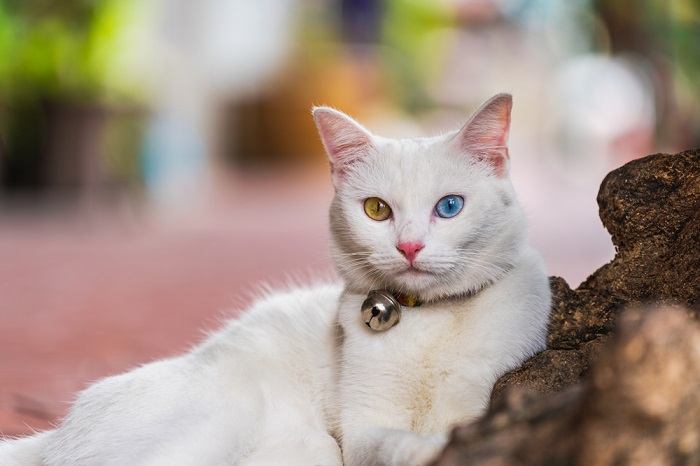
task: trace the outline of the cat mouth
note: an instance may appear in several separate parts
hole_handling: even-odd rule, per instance
[[[404,270],[398,273],[401,275],[411,275],[415,276],[426,275],[435,275],[435,273],[429,270],[424,269],[416,266],[414,265],[410,265],[404,269]]]

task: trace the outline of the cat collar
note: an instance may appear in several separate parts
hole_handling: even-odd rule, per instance
[[[375,331],[385,331],[396,325],[399,322],[401,314],[401,307],[416,307],[422,304],[418,296],[412,294],[392,293],[386,290],[372,290],[368,295],[361,307],[361,312],[364,323],[371,329]]]
[[[388,330],[397,324],[400,320],[402,307],[410,308],[420,306],[424,303],[416,294],[406,294],[384,290],[371,290],[361,306],[361,315],[365,325],[374,331],[381,332]],[[484,283],[480,288],[473,290],[444,299],[465,298],[475,295],[502,277],[495,277],[492,281]],[[509,266],[502,269],[503,275],[509,273],[513,268],[513,266]]]

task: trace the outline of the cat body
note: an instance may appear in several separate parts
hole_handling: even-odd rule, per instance
[[[339,322],[344,332],[338,388],[341,439],[346,465],[419,465],[431,460],[444,445],[447,431],[457,423],[472,420],[485,411],[495,379],[524,360],[544,348],[551,297],[547,277],[540,256],[527,245],[525,219],[507,175],[509,158],[505,142],[510,122],[510,96],[500,95],[485,104],[462,130],[431,138],[395,140],[378,137],[343,115],[324,108],[319,129],[332,162],[336,195],[331,208],[332,252],[347,286],[340,300]],[[415,294],[424,302],[421,306],[404,308],[398,324],[381,333],[364,324],[359,310],[369,290],[380,288]],[[380,198],[391,212],[386,219],[376,221],[364,214],[358,205],[371,196]],[[436,210],[441,201],[457,196],[464,201],[460,211],[443,217]]]
[[[335,439],[328,434],[326,409],[330,406],[336,336],[335,320],[338,298],[343,288],[339,285],[323,285],[274,293],[258,301],[238,319],[230,321],[225,327],[183,356],[153,362],[123,374],[106,378],[92,385],[80,394],[67,416],[56,429],[28,438],[0,444],[0,466],[116,466],[133,465],[162,466],[243,465],[247,466],[286,465],[341,465],[340,450]]]
[[[275,294],[256,303],[248,312],[184,356],[156,362],[95,384],[81,394],[65,420],[56,429],[31,438],[0,444],[1,465],[274,465],[422,465],[432,459],[445,444],[447,431],[457,423],[474,419],[484,411],[495,379],[544,347],[550,303],[549,283],[540,258],[527,244],[524,217],[508,177],[509,156],[506,144],[510,121],[511,96],[499,95],[487,102],[461,130],[431,138],[395,140],[377,137],[346,115],[326,107],[316,108],[313,115],[331,163],[335,195],[330,211],[333,257],[344,283]],[[398,295],[411,295],[414,306],[401,306],[399,323],[381,332],[364,322],[360,309],[369,292],[377,289]]]

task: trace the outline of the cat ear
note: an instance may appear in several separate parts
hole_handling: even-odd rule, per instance
[[[512,99],[511,94],[498,94],[482,105],[473,115],[463,128],[459,131],[454,140],[460,151],[487,163],[492,167],[498,176],[504,176],[507,172],[507,168],[509,156],[507,144],[511,119]]]
[[[328,107],[313,107],[312,114],[323,144],[330,161],[333,181],[336,186],[343,178],[344,174],[350,165],[368,155],[373,148],[373,141],[371,133],[346,114]]]

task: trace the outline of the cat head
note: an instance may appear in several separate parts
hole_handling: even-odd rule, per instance
[[[507,145],[512,99],[510,95],[500,93],[484,104],[461,129],[437,137],[405,139],[390,139],[374,135],[347,115],[327,107],[314,107],[313,116],[331,164],[331,173],[335,194],[330,211],[333,256],[339,271],[350,288],[360,291],[382,288],[413,294],[428,300],[476,291],[504,274],[517,259],[524,245],[524,219],[508,176],[509,156]]]

